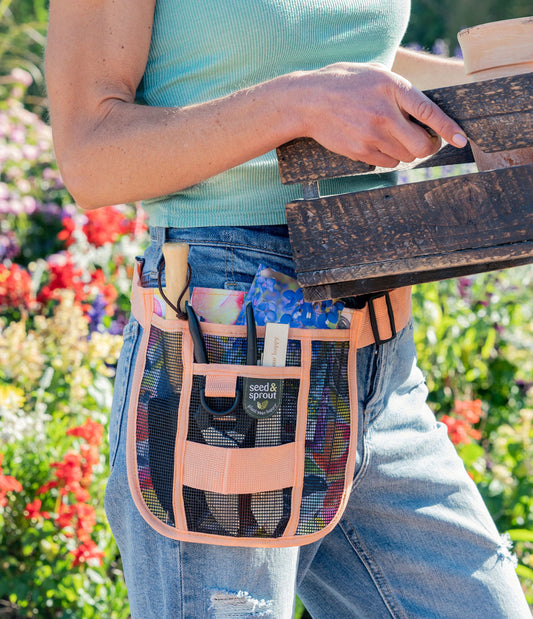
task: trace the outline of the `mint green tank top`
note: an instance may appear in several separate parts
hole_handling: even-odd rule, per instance
[[[363,62],[378,61],[390,67],[408,21],[411,0],[156,0],[152,37],[146,69],[137,93],[138,103],[155,106],[184,106],[217,98],[246,87],[295,70],[309,70],[342,61]],[[269,225],[286,223],[284,205],[302,194],[300,186],[283,186],[280,181],[275,152],[270,152],[180,192],[143,202],[152,226],[187,227],[230,225]],[[368,189],[390,183],[390,177],[367,176],[321,182],[321,195]]]

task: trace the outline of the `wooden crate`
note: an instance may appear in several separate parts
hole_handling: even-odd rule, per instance
[[[533,164],[420,182],[361,192],[320,197],[317,183],[323,179],[384,171],[331,153],[309,138],[288,143],[277,150],[282,183],[302,183],[304,198],[287,204],[286,209],[298,280],[308,301],[377,292],[400,286],[460,276],[533,262]],[[488,153],[533,146],[533,73],[516,76],[433,90],[425,93],[464,129],[470,140]],[[398,168],[439,166],[473,161],[471,148],[457,149],[448,145],[426,161],[403,165]]]

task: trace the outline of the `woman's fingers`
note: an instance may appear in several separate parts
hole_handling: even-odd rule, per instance
[[[432,129],[447,142],[457,147],[464,147],[467,143],[467,138],[460,126],[419,90],[418,90],[407,82],[396,89],[398,107],[406,113]],[[428,132],[414,123],[408,121],[410,126],[405,135],[405,146],[413,152],[427,145]]]
[[[395,167],[399,161],[410,162],[417,158],[427,157],[436,152],[441,144],[441,138],[458,147],[466,146],[467,140],[460,126],[448,116],[420,91],[403,78],[377,65],[344,63],[329,66],[307,75],[312,85],[311,94],[306,100],[311,120],[310,133],[305,134],[316,139],[329,149],[351,158],[382,167]],[[412,120],[414,119],[430,128],[434,135]]]

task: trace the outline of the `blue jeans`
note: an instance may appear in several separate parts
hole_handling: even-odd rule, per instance
[[[133,318],[124,331],[124,343],[118,368],[110,426],[111,472],[106,491],[106,512],[121,553],[133,619],[193,619],[232,617],[270,617],[284,619],[292,617],[296,592],[314,618],[443,618],[524,619],[531,616],[515,573],[512,558],[446,433],[426,404],[427,391],[421,371],[417,368],[411,323],[395,339],[378,347],[372,345],[358,350],[359,441],[356,469],[350,503],[334,531],[316,543],[301,547],[267,549],[214,546],[174,541],[151,530],[137,511],[128,488],[125,449],[128,399],[141,328]],[[145,255],[143,285],[156,286],[158,266],[164,240],[183,240],[190,244],[189,261],[192,267],[192,285],[247,289],[260,262],[293,276],[294,267],[285,226],[257,228],[205,228],[186,230],[152,228],[152,243]]]

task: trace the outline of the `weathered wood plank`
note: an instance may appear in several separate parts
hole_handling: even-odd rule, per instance
[[[301,138],[287,143],[276,149],[282,184],[293,184],[307,181],[350,176],[374,171],[375,167],[360,161],[355,161],[337,154],[323,147],[317,142],[310,138]]]
[[[287,204],[287,216],[299,283],[304,287],[380,277],[399,277],[406,273],[436,271],[453,268],[463,268],[493,261],[525,260],[528,256],[521,253],[533,239],[533,165],[522,166],[342,195],[325,197],[313,200],[300,200]],[[533,252],[533,246],[526,250]]]
[[[425,94],[460,124],[471,139],[486,152],[492,152],[533,146],[533,73],[519,75],[425,91]],[[379,171],[362,162],[356,162],[327,150],[312,139],[302,138],[281,146],[277,150],[281,179],[284,184],[289,184]],[[461,159],[466,154],[460,149],[453,149],[458,160],[447,163],[464,163]],[[430,163],[431,159],[426,161],[426,165],[443,165],[438,163]],[[407,164],[402,164],[401,168],[414,167]],[[425,165],[417,161],[416,166]]]
[[[437,153],[426,159],[417,159],[411,164],[402,163],[396,168],[398,171],[411,169],[436,167],[469,163],[474,163],[473,153],[469,144],[463,148],[459,149],[446,143]],[[382,168],[378,168],[379,171],[386,171]]]
[[[390,172],[391,169],[371,166],[363,162],[351,160],[326,149],[317,142],[309,138],[301,138],[287,143],[278,149],[278,163],[283,184],[293,184],[321,180],[328,178],[337,178],[369,173],[377,173]],[[395,171],[451,165],[466,163],[472,163],[474,159],[469,145],[461,149],[446,144],[436,153],[427,159],[418,159],[411,163],[403,162],[393,170]]]
[[[477,263],[466,260],[466,256],[462,256],[466,261],[458,266],[424,271],[416,271],[363,279],[356,279],[321,285],[302,287],[305,301],[311,302],[337,298],[354,296],[382,291],[404,286],[424,283],[465,276],[524,265],[533,263],[533,243],[524,243],[508,247],[517,250],[515,256],[511,250],[508,260],[500,259]]]

